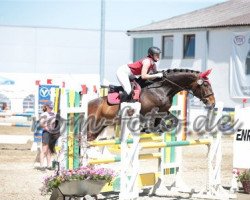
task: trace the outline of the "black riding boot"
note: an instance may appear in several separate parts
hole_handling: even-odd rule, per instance
[[[131,96],[129,93],[128,95],[126,91],[122,91],[124,92],[120,92],[120,97],[121,103],[124,102],[129,102],[131,100]]]

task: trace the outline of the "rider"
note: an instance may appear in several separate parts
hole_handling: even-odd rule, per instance
[[[155,62],[159,61],[160,57],[161,50],[157,47],[150,47],[148,50],[148,56],[130,64],[120,66],[117,71],[117,77],[120,83],[124,90],[124,92],[120,94],[121,103],[122,102],[127,101],[130,99],[132,90],[129,78],[135,76],[140,75],[142,79],[147,80],[145,79],[151,80],[157,78],[162,78],[163,76],[162,72],[157,73],[157,70]],[[152,72],[156,74],[149,74],[149,72]]]

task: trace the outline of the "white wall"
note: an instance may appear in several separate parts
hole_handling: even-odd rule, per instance
[[[130,45],[131,47],[129,35],[128,37],[127,34],[119,32],[110,32],[106,34],[106,47],[105,52],[106,50],[105,57],[105,68],[106,66],[105,73],[105,77],[112,82],[116,82],[118,85],[118,81],[116,75],[116,71],[118,67],[125,64],[130,62]]]
[[[160,69],[175,68],[186,68],[201,71],[212,68],[213,69],[210,78],[215,95],[216,101],[220,101],[224,102],[224,107],[234,107],[242,102],[238,98],[238,100],[230,98],[229,89],[229,76],[230,58],[232,50],[232,45],[231,40],[233,32],[250,31],[250,28],[235,28],[209,29],[207,34],[206,31],[208,30],[182,31],[173,31],[158,33],[142,33],[132,34],[130,38],[137,37],[153,37],[153,42],[155,46],[162,48],[162,37],[166,35],[174,35],[173,59],[162,59],[158,64]],[[195,59],[183,59],[183,34],[196,34],[195,49]],[[208,33],[208,47],[206,39]]]
[[[174,37],[173,55],[173,59],[162,59],[159,66],[164,69],[165,68],[186,68],[196,70],[201,70],[202,64],[202,55],[204,51],[203,48],[203,44],[204,32],[185,32],[181,33],[175,32],[177,33],[171,33]],[[183,59],[183,35],[185,34],[196,34],[196,36],[195,59]],[[161,46],[163,45],[158,41],[156,45]],[[169,33],[165,34],[163,35],[169,35],[167,34]]]
[[[229,74],[230,64],[230,58],[232,54],[232,38],[233,32],[250,31],[250,28],[232,28],[228,29],[214,29],[209,31],[209,43],[208,64],[207,62],[208,67],[213,68],[213,72],[211,75],[211,80],[217,101],[221,101],[224,102],[226,107],[234,107],[237,105],[241,104],[241,99],[234,99],[230,98],[229,88],[230,78]]]
[[[202,65],[204,64],[203,61],[202,57],[204,53],[204,49],[205,41],[204,42],[205,35],[205,31],[200,31],[198,32],[166,32],[158,34],[157,33],[151,34],[134,34],[133,33],[132,38],[136,37],[140,38],[145,37],[153,37],[153,45],[162,48],[162,38],[163,36],[172,35],[174,36],[173,57],[173,59],[161,59],[158,64],[159,69],[180,68],[186,68],[196,70],[201,70]],[[196,34],[196,46],[195,59],[183,59],[183,34]],[[133,50],[133,48],[130,49]]]
[[[100,34],[98,30],[67,29],[45,28],[19,27],[0,26],[0,72],[11,72],[15,73],[19,72],[26,73],[51,73],[60,74],[64,73],[79,74],[99,74],[99,62]],[[115,31],[106,31],[105,66],[105,78],[111,81],[115,81],[116,77],[114,73],[117,67],[129,61],[130,41],[125,32]]]

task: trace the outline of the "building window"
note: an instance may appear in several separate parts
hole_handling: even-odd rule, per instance
[[[183,53],[183,58],[195,58],[195,35],[193,34],[191,35],[184,35],[184,39],[183,48],[184,52]]]
[[[133,41],[133,61],[135,61],[140,59],[148,55],[148,51],[147,53],[149,47],[153,46],[153,38],[151,37],[147,38],[134,38]]]
[[[245,69],[246,75],[250,75],[250,50],[247,55],[245,64],[246,66],[246,71]]]
[[[24,97],[23,104],[23,111],[26,112],[34,112],[35,104],[35,96],[32,94],[30,95],[25,98]]]
[[[168,59],[172,59],[173,57],[173,38],[175,37],[171,36],[163,36],[163,48],[162,48],[163,50],[162,57]]]

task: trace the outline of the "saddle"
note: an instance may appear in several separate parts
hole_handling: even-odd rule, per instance
[[[108,103],[112,105],[116,105],[121,103],[120,96],[120,92],[123,92],[124,90],[122,86],[109,85],[108,91],[108,95],[107,99]],[[132,90],[132,96],[131,100],[134,101],[139,101],[140,97],[141,90],[141,86],[137,83],[135,79],[130,81]]]

